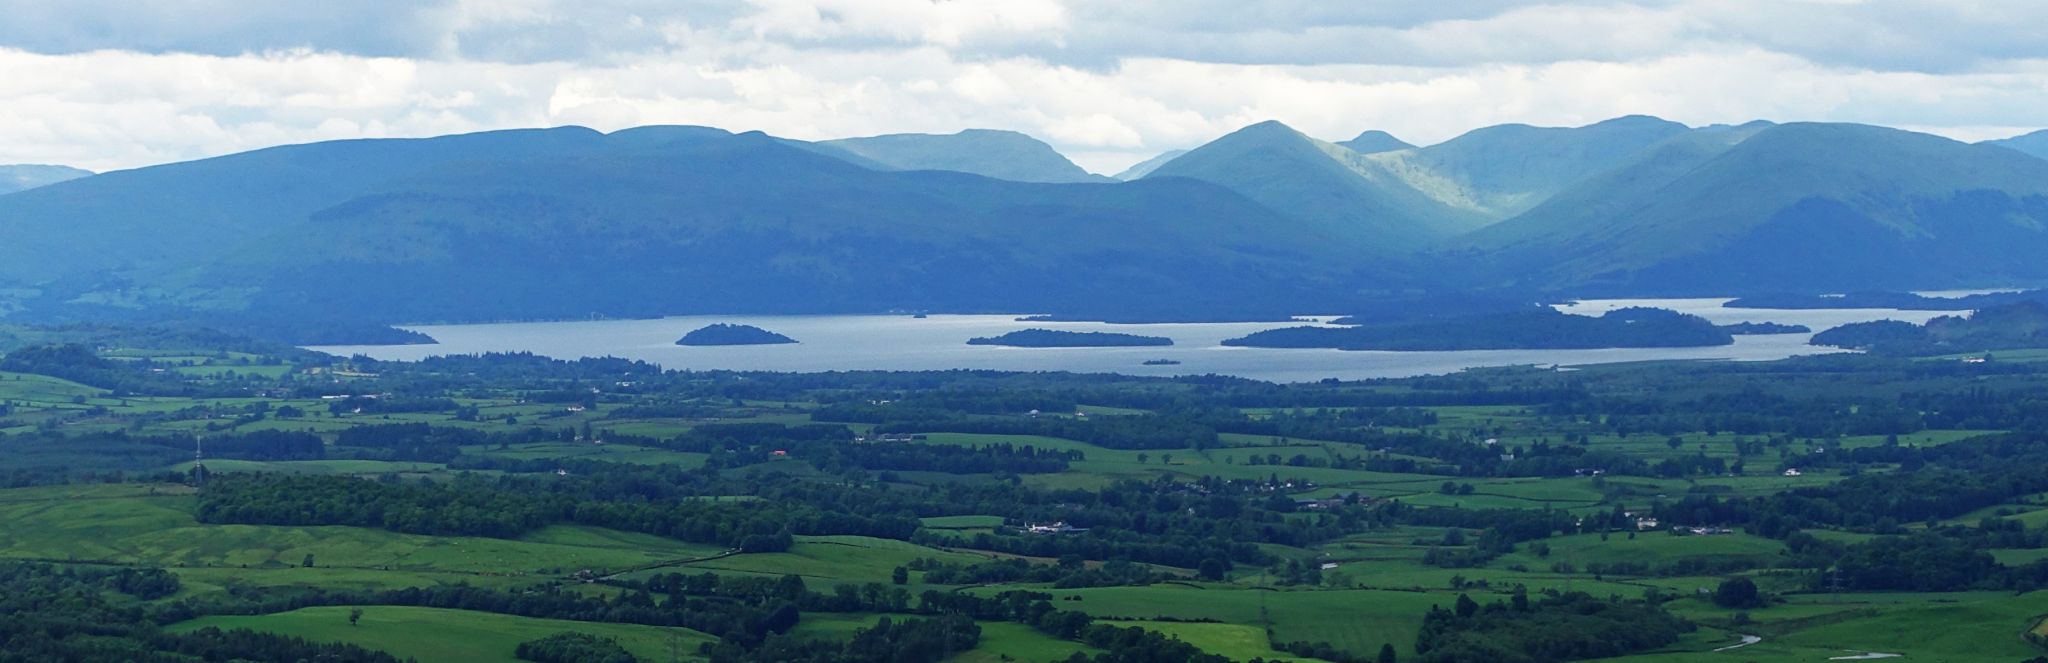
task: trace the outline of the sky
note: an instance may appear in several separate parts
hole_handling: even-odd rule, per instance
[[[1945,0],[1656,0],[1563,2],[1323,0],[300,0],[0,0],[0,163],[57,163],[104,171],[212,156],[280,144],[347,138],[424,136],[504,128],[581,125],[608,131],[647,124],[695,124],[806,139],[983,128],[1018,130],[1045,140],[1091,171],[1110,173],[1165,150],[1192,147],[1250,123],[1276,118],[1316,137],[1340,141],[1374,128],[1423,145],[1496,123],[1577,126],[1625,114],[1648,114],[1696,125],[1754,120],[1863,122],[1926,131],[1970,141],[2021,134],[2048,124],[2048,2]]]

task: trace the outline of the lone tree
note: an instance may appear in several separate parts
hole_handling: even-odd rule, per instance
[[[1722,581],[1711,599],[1719,607],[1734,609],[1754,608],[1762,605],[1762,596],[1754,583],[1749,578],[1738,576]]]
[[[1383,644],[1377,655],[1376,663],[1397,663],[1397,656],[1396,651],[1392,644]]]
[[[348,620],[351,626],[357,626],[359,621],[365,612],[360,608],[352,608],[348,615]]]

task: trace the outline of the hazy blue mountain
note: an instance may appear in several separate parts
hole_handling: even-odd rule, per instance
[[[1112,179],[1089,173],[1041,141],[1019,132],[971,129],[953,134],[900,134],[822,141],[818,144],[845,151],[897,170],[939,170],[964,172],[1013,181],[1057,183],[1106,182]]]
[[[202,160],[112,172],[34,189],[0,198],[0,219],[7,219],[8,242],[0,242],[0,281],[42,281],[77,273],[118,268],[134,270],[169,264],[191,264],[226,255],[244,238],[285,227],[303,225],[311,213],[356,197],[399,187],[419,174],[464,163],[479,164],[539,157],[590,154],[603,150],[608,137],[591,129],[573,128],[502,131],[423,139],[348,140],[272,148]],[[618,133],[615,144],[645,143],[667,133],[717,131],[693,128],[653,128]]]
[[[333,315],[389,322],[717,312],[848,312],[892,309],[1183,312],[1267,306],[1288,309],[1322,299],[1331,284],[1380,284],[1389,271],[1344,260],[1359,249],[1340,238],[1272,212],[1222,187],[1185,179],[1098,185],[1026,184],[946,171],[873,171],[773,137],[682,127],[655,127],[606,135],[583,129],[491,133],[422,140],[370,140],[296,146],[110,174],[0,198],[9,241],[0,243],[0,272],[16,283],[43,283],[48,296],[29,305],[55,317],[112,314],[79,302],[130,310],[250,310],[266,316]]]
[[[1473,211],[1495,221],[1525,212],[1581,180],[1621,165],[1648,147],[1688,131],[1684,125],[1646,116],[1628,116],[1577,128],[1537,127],[1517,124],[1499,125],[1475,130],[1443,143],[1415,149],[1387,151],[1369,155],[1369,159],[1415,188],[1448,205]]]
[[[1335,143],[1360,154],[1370,154],[1415,148],[1415,146],[1399,139],[1386,132],[1378,130],[1368,130],[1351,140]]]
[[[94,174],[90,171],[63,166],[45,165],[0,165],[0,195],[7,194],[89,176]]]
[[[2031,133],[2004,139],[1985,141],[1985,143],[2015,150],[2048,160],[2048,130],[2039,130]]]
[[[2048,229],[2048,163],[2004,148],[1961,143],[1936,136],[1863,125],[1803,123],[1736,127],[1701,132],[1662,144],[1622,169],[1587,181],[1518,217],[1486,229],[1459,243],[1465,250],[1453,254],[1502,278],[1550,286],[1635,292],[1738,292],[1924,288],[1986,282],[2028,283],[2047,278]]]
[[[1709,127],[1681,134],[1644,150],[1620,166],[1592,176],[1545,200],[1541,205],[1517,217],[1454,240],[1453,247],[1493,250],[1518,247],[1522,244],[1584,233],[1602,222],[1623,224],[1640,199],[1654,198],[1657,191],[1690,174],[1695,169],[1773,124],[1752,123],[1743,125]],[[1548,263],[1518,264],[1511,271],[1540,270]],[[1550,257],[1541,257],[1541,250],[1509,254],[1547,261]]]
[[[1378,247],[1382,255],[1409,251],[1460,233],[1484,222],[1477,214],[1442,204],[1374,165],[1367,157],[1336,145],[1311,138],[1277,121],[1254,124],[1195,149],[1157,168],[1144,179],[1191,178],[1225,186],[1282,214],[1298,219],[1326,233],[1349,238],[1351,244]]]
[[[1186,154],[1188,150],[1177,149],[1168,151],[1136,164],[1112,176],[1115,180],[1126,181],[1140,179],[1156,170],[1165,164],[1182,155]]]

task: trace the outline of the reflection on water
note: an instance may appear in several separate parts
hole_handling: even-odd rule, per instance
[[[1222,347],[1219,342],[1253,332],[1305,323],[1213,323],[1122,325],[1099,323],[1016,322],[1012,315],[933,315],[927,318],[882,315],[788,316],[680,316],[667,319],[486,324],[410,327],[440,340],[437,346],[331,346],[312,349],[343,355],[361,354],[384,360],[415,360],[430,356],[505,351],[526,351],[553,357],[615,356],[651,362],[669,369],[795,371],[989,369],[1013,371],[1111,372],[1138,375],[1218,374],[1281,382],[1392,377],[1450,373],[1473,367],[1520,365],[1568,365],[1670,359],[1766,360],[1831,351],[1806,345],[1808,334],[1738,337],[1735,345],[1700,348],[1406,352]],[[1770,322],[1807,325],[1817,331],[1841,324],[1888,318],[1920,323],[1943,312],[1880,310],[1769,310],[1720,308],[1725,299],[1591,300],[1559,307],[1569,313],[1594,315],[1629,306],[1653,306],[1701,315],[1717,323]],[[1080,331],[1111,331],[1172,338],[1175,346],[1138,348],[1016,348],[965,345],[966,339],[1034,327]],[[798,339],[797,345],[704,347],[679,347],[672,343],[690,330],[719,322],[753,325]],[[1175,359],[1179,365],[1143,365],[1150,359]]]

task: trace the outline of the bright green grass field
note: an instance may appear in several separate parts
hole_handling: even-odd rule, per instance
[[[1206,652],[1238,660],[1261,658],[1270,661],[1317,661],[1321,659],[1293,657],[1275,651],[1268,645],[1264,629],[1256,625],[1241,624],[1143,621],[1129,622],[1107,622],[1113,625],[1125,627],[1136,626],[1161,633],[1194,646]]]
[[[1021,624],[1006,622],[985,622],[978,622],[982,630],[980,643],[975,650],[957,655],[949,660],[953,663],[990,663],[1014,661],[1026,663],[1053,663],[1064,661],[1076,653],[1092,656],[1102,651],[1076,642],[1060,640]]]
[[[423,662],[518,663],[514,653],[519,643],[570,630],[616,639],[625,648],[643,661],[670,661],[671,645],[688,660],[699,660],[695,653],[699,644],[716,641],[711,636],[687,629],[529,618],[471,611],[389,606],[362,606],[364,613],[358,625],[352,626],[346,621],[350,606],[312,607],[270,615],[205,617],[173,625],[170,630],[181,632],[211,626],[225,629],[246,628],[326,642],[344,642]]]

